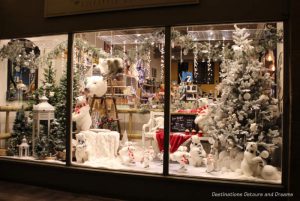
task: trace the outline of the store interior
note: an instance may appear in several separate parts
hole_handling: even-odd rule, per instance
[[[95,31],[74,34],[72,58],[73,75],[72,132],[72,165],[76,166],[125,171],[161,174],[163,170],[164,138],[164,104],[170,104],[169,153],[169,174],[177,176],[237,180],[281,184],[282,142],[283,72],[283,23],[259,23],[181,26],[171,28],[171,47],[170,86],[165,86],[165,28],[153,28]],[[66,164],[66,144],[67,50],[67,34],[0,41],[0,157],[20,160],[28,160],[49,163]],[[165,102],[165,87],[170,87],[171,92],[170,103]]]

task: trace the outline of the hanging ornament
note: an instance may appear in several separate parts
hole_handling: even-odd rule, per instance
[[[251,94],[249,93],[245,93],[243,96],[244,100],[249,100],[251,98]]]
[[[212,74],[211,61],[211,56],[210,58],[211,50],[211,45],[210,40],[209,38],[208,51],[208,59],[207,63],[208,69],[208,78],[207,80],[208,84],[211,83],[212,78]]]
[[[16,72],[20,72],[21,69],[20,66],[16,66],[15,68]]]
[[[183,54],[186,56],[188,54],[189,50],[188,48],[184,48],[183,50]]]
[[[164,52],[165,54],[164,48],[164,44],[161,44],[160,52],[161,54],[161,81],[164,81],[164,71],[165,67],[164,62]]]
[[[143,61],[144,60],[140,59],[137,61],[136,68],[138,75],[138,84],[140,88],[144,83],[145,81],[145,70],[144,66]]]
[[[195,45],[193,53],[194,55],[194,76],[197,81],[198,75],[198,52],[197,45]]]
[[[180,63],[183,63],[183,58],[182,51],[183,51],[181,47],[180,54]]]
[[[225,61],[225,37],[223,37],[222,46],[222,59],[224,63]]]
[[[113,37],[112,32],[111,30],[111,35],[110,48],[110,55],[112,58],[113,50],[113,43],[112,45],[113,41]]]
[[[34,69],[30,69],[30,73],[33,74],[34,74],[36,70]]]
[[[150,66],[151,62],[151,50],[149,47],[147,54],[146,70],[146,74],[147,78],[150,78],[151,77],[151,73],[150,75],[151,71],[151,64]]]

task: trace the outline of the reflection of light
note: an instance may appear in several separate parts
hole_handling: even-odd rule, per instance
[[[275,65],[273,64],[272,63],[270,67],[271,71],[275,71]]]
[[[142,36],[140,35],[142,34],[137,34],[138,37]]]

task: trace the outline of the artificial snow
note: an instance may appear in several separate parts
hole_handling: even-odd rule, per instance
[[[178,171],[180,167],[179,163],[170,162],[169,169],[170,175],[180,176],[187,177],[197,177],[201,178],[222,179],[253,182],[264,183],[281,184],[281,171],[280,174],[280,178],[277,180],[265,180],[261,178],[255,177],[248,177],[244,175],[239,171],[231,172],[233,171],[213,171],[209,173],[205,172],[207,168],[205,166],[199,167],[194,167],[190,165],[186,165],[187,171],[183,172]],[[129,166],[123,165],[119,157],[113,158],[108,158],[99,158],[96,160],[91,161],[87,161],[83,163],[72,162],[72,164],[77,166],[84,167],[99,168],[103,169],[118,170],[122,171],[122,170],[134,172],[142,172],[158,174],[162,174],[163,168],[163,163],[159,160],[155,160],[150,163],[150,168],[144,168],[142,162],[137,162]],[[2,156],[1,157],[13,159],[24,160],[36,161],[40,162],[60,164],[64,164],[66,163],[61,161],[55,160],[37,160],[32,157]],[[138,160],[139,160],[141,156],[136,155]],[[139,151],[143,150],[141,147]]]

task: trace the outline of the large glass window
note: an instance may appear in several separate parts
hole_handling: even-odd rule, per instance
[[[16,159],[33,160],[56,163],[64,163],[66,156],[65,147],[66,131],[66,96],[67,92],[66,83],[67,77],[66,73],[67,49],[67,35],[57,35],[55,36],[49,36],[3,40],[0,41],[1,48],[0,53],[1,62],[0,73],[0,153],[1,157],[7,157]]]
[[[73,48],[73,89],[74,101],[72,119],[74,123],[72,138],[72,158],[73,164],[81,166],[122,170],[162,173],[162,157],[158,154],[163,146],[156,138],[156,132],[164,129],[164,114],[163,110],[164,96],[164,29],[157,28],[155,29],[138,29],[90,32],[75,34]]]
[[[165,164],[164,173],[179,176],[220,179],[229,179],[269,183],[281,183],[282,149],[283,128],[282,124],[284,71],[283,23],[261,23],[182,26],[171,28],[170,41],[165,41],[165,28],[151,28],[87,32],[74,34],[72,51],[72,77],[73,95],[71,136],[66,136],[67,122],[67,75],[66,71],[67,51],[67,36],[63,35],[6,40],[0,41],[1,77],[0,104],[0,157],[63,163],[66,159],[66,139],[71,138],[71,160],[73,165],[97,168],[155,173],[163,173],[164,153],[169,153],[169,161]],[[164,105],[169,98],[165,98],[165,87],[170,90],[170,124],[170,128],[164,129],[165,123]],[[165,74],[171,71],[170,78],[170,86],[165,86]],[[169,151],[165,151],[165,140],[165,136],[169,136]],[[171,58],[170,66],[164,57]],[[170,44],[171,52],[164,48]]]
[[[282,130],[283,82],[283,23],[253,23],[251,24],[232,24],[174,27],[172,30],[171,75],[170,148],[170,161],[169,166],[170,174],[183,176],[243,180],[259,182],[281,183],[282,140],[283,134]]]

